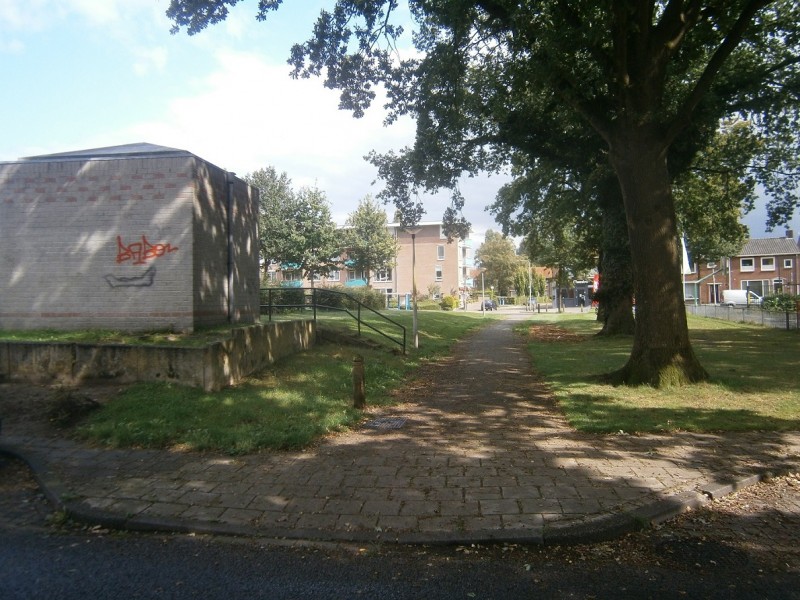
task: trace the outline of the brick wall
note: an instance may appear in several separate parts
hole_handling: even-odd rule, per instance
[[[203,161],[196,161],[194,179],[196,190],[194,201],[194,247],[193,266],[195,319],[197,324],[219,323],[228,320],[228,267],[230,259],[233,281],[233,320],[237,323],[253,323],[259,316],[259,286],[257,225],[258,219],[258,198],[256,189],[221,169]],[[232,223],[233,237],[232,254],[229,259],[228,234],[228,192],[232,194]]]
[[[198,210],[198,192],[218,194],[220,184],[205,162],[187,153],[183,156],[39,161],[28,161],[0,164],[0,329],[66,329],[103,328],[133,330],[167,329],[190,330],[199,322],[224,322],[227,314],[227,286],[220,287],[219,264],[227,264],[227,234],[224,196],[209,195],[203,202],[205,208]],[[257,295],[250,299],[243,293],[240,314],[251,320]],[[257,246],[242,277],[257,282]],[[252,219],[245,241],[248,246],[254,244],[256,222]],[[201,183],[196,178],[201,171],[210,176]],[[207,233],[196,241],[198,227]],[[194,264],[198,254],[203,259],[200,268]]]

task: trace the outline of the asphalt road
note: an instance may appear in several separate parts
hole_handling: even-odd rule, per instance
[[[354,598],[411,599],[620,598],[800,598],[800,571],[795,564],[781,565],[774,554],[762,555],[698,529],[712,517],[707,515],[682,526],[666,527],[605,544],[565,548],[509,546],[417,547],[283,544],[259,539],[237,539],[200,536],[140,534],[109,531],[85,525],[58,522],[25,468],[18,462],[0,456],[0,599],[205,598],[331,599]]]

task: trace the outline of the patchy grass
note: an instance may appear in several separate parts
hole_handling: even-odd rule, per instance
[[[177,448],[222,451],[233,454],[247,453],[266,448],[289,449],[304,447],[323,435],[348,428],[362,419],[362,411],[353,409],[351,367],[356,354],[364,357],[368,406],[388,405],[397,401],[394,392],[413,369],[423,362],[447,354],[454,341],[490,321],[475,313],[428,312],[419,315],[420,348],[404,356],[384,348],[370,349],[322,343],[308,352],[283,360],[251,378],[244,384],[215,393],[169,384],[140,384],[132,386],[94,414],[77,432],[82,438],[113,447]],[[400,321],[411,331],[411,313],[391,314]]]
[[[229,324],[215,327],[200,328],[190,333],[160,330],[132,333],[103,329],[90,329],[71,331],[64,331],[43,329],[39,330],[0,330],[0,341],[17,342],[66,343],[99,344],[152,345],[170,345],[188,347],[200,347],[209,343],[230,337],[232,328]]]
[[[770,430],[799,430],[800,423],[800,336],[795,332],[689,316],[690,334],[695,352],[711,376],[711,381],[703,384],[667,389],[640,387],[613,386],[600,382],[600,375],[622,367],[630,354],[632,337],[600,338],[593,335],[600,329],[592,313],[581,315],[571,314],[551,315],[528,323],[522,328],[529,337],[529,348],[535,367],[548,382],[571,424],[579,430],[592,432],[725,431]]]

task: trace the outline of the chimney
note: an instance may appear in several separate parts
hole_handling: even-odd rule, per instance
[[[794,239],[794,233],[792,229],[786,229],[786,238]]]

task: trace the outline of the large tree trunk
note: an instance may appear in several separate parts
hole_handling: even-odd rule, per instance
[[[595,298],[599,302],[598,318],[604,325],[598,335],[634,335],[635,325],[632,308],[633,280],[630,249],[624,205],[617,177],[609,170],[609,175],[600,185],[598,192],[602,215],[602,246],[599,269],[600,277],[600,286]]]
[[[634,278],[636,325],[632,351],[626,365],[612,377],[616,381],[630,385],[647,384],[657,387],[697,382],[707,379],[708,375],[695,356],[689,338],[680,271],[680,256],[675,212],[668,173],[664,146],[655,132],[630,127],[610,143],[610,157],[620,182],[626,211]]]

